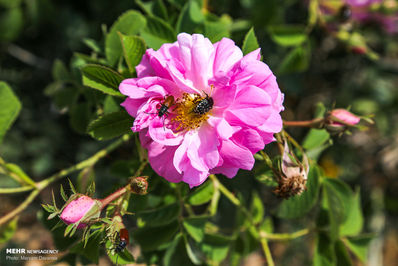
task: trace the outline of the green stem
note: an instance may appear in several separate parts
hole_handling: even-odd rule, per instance
[[[25,201],[12,211],[4,216],[0,218],[0,225],[4,224],[13,218],[21,212],[26,208],[27,208],[29,204],[33,201],[40,192],[41,191],[37,189],[33,191],[32,191],[29,196],[25,199]]]
[[[277,234],[279,233],[274,233],[260,232],[260,237],[269,240],[290,240],[298,238],[305,235],[309,234],[310,230],[307,228],[291,233],[283,233]]]
[[[260,240],[263,250],[263,251],[265,255],[268,266],[273,266],[275,265],[269,247],[267,240],[265,238],[261,238]]]
[[[29,191],[35,189],[33,186],[21,186],[23,187],[9,188],[0,188],[0,194],[9,194],[23,192]]]
[[[93,165],[99,160],[104,157],[125,142],[131,137],[126,134],[105,148],[101,150],[89,158],[77,164],[66,169],[64,169],[57,173],[37,183],[36,182],[36,187],[31,193],[25,200],[24,202],[11,212],[0,218],[0,225],[5,223],[23,211],[36,197],[40,192],[52,183],[76,171],[81,170],[89,166]]]
[[[232,192],[231,192],[219,181],[215,175],[210,175],[210,180],[211,178],[215,185],[215,188],[218,188],[221,193],[225,196],[244,213],[247,217],[250,222],[250,228],[257,232],[251,213],[242,205],[239,199],[235,197]],[[273,258],[272,257],[268,244],[267,240],[264,238],[260,238],[258,234],[258,232],[257,235],[259,239],[263,249],[265,256],[266,259],[269,266],[274,266]]]

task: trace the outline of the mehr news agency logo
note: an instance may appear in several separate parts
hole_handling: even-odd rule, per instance
[[[52,255],[54,255],[58,254],[58,250],[44,249],[34,249],[14,248],[6,248],[6,260],[56,260],[59,258],[56,256],[51,256]],[[40,255],[38,256],[26,256],[28,255]],[[50,256],[42,256],[41,254],[48,255],[50,255]],[[9,255],[7,254],[12,254],[13,256]],[[19,256],[14,256],[17,255]]]

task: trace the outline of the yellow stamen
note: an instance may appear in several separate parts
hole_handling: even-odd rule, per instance
[[[206,121],[209,117],[209,112],[202,114],[198,114],[193,111],[197,104],[205,98],[197,94],[192,94],[184,93],[182,99],[178,100],[176,104],[176,108],[172,112],[177,115],[170,120],[176,124],[175,131],[191,130],[200,127],[204,121]]]

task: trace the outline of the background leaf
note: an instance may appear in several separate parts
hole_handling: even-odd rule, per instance
[[[1,105],[0,112],[0,143],[1,143],[6,132],[11,126],[17,117],[19,113],[21,108],[21,104],[19,100],[7,83],[3,82],[0,82],[0,107]]]
[[[113,112],[115,113],[106,114],[90,123],[88,127],[87,132],[94,138],[100,140],[106,140],[120,136],[131,131],[130,127],[131,128],[133,124],[133,118],[125,111]]]

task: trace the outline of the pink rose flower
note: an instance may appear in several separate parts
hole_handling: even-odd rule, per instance
[[[274,141],[273,134],[282,130],[282,121],[280,113],[283,109],[283,96],[272,72],[266,64],[260,61],[260,48],[244,56],[231,39],[225,38],[214,44],[202,35],[181,33],[177,37],[177,42],[164,44],[158,51],[148,49],[137,67],[137,78],[127,79],[122,82],[119,87],[120,92],[129,97],[121,104],[131,116],[136,117],[131,130],[139,133],[141,143],[148,151],[149,162],[157,173],[171,182],[186,182],[192,187],[199,185],[205,181],[209,174],[223,174],[230,178],[234,177],[240,169],[251,170],[254,164],[253,154],[264,148],[265,144]]]
[[[81,222],[88,212],[94,208],[97,208],[99,202],[87,196],[83,195],[69,202],[66,206],[62,211],[60,218],[63,221],[67,224],[78,223],[76,222]],[[78,224],[78,228],[82,228],[86,226],[86,224],[82,223]]]

